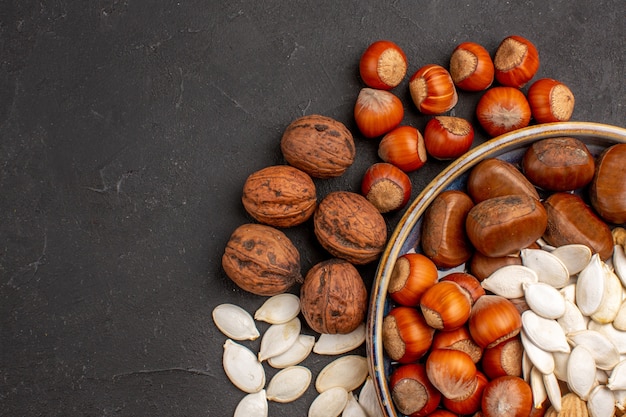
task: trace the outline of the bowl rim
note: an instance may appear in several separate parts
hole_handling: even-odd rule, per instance
[[[410,204],[390,236],[386,247],[379,260],[371,292],[367,319],[366,348],[370,376],[375,387],[379,403],[386,417],[398,417],[390,395],[385,369],[382,342],[377,341],[376,336],[381,334],[385,303],[387,298],[387,290],[392,269],[396,259],[404,243],[425,210],[436,196],[455,179],[485,158],[494,157],[542,139],[561,136],[586,137],[592,141],[596,139],[600,142],[612,141],[616,143],[626,143],[626,128],[594,122],[556,122],[530,126],[500,135],[477,146],[455,160],[444,169],[428,184],[424,188]]]

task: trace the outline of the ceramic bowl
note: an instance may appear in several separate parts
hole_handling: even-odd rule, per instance
[[[508,133],[493,139],[473,149],[453,162],[427,185],[407,209],[391,236],[388,244],[380,259],[371,296],[369,310],[366,343],[370,372],[378,393],[379,400],[386,416],[391,417],[401,416],[394,407],[389,388],[388,379],[395,365],[385,354],[382,343],[382,328],[383,318],[394,305],[392,300],[386,296],[392,270],[396,259],[400,256],[411,251],[420,252],[419,244],[422,215],[436,196],[444,191],[453,189],[464,190],[470,169],[482,160],[495,157],[518,165],[524,153],[530,144],[541,139],[563,136],[574,137],[584,142],[595,157],[608,146],[618,143],[626,143],[626,129],[620,127],[588,122],[563,122],[538,125]]]

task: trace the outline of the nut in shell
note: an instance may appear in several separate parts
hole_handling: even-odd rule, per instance
[[[309,175],[299,169],[286,165],[277,165],[267,167],[255,172],[248,177],[243,187],[242,202],[245,209],[254,219],[262,223],[277,227],[290,227],[303,223],[311,217],[315,210],[317,201],[315,184]]]
[[[314,232],[320,244],[332,255],[338,258],[344,259],[354,264],[366,264],[378,259],[384,248],[387,240],[387,226],[382,214],[364,197],[356,193],[344,191],[335,191],[327,195],[319,204],[314,215]]]
[[[295,120],[285,129],[281,141],[281,150],[288,163],[316,178],[328,178],[341,176],[354,161],[356,153],[353,137],[344,124],[329,117],[318,115],[307,115]]]
[[[238,227],[232,234],[226,246],[222,261],[223,268],[229,278],[242,289],[257,295],[271,296],[285,292],[297,282],[302,282],[299,251],[285,234],[274,227],[257,224],[245,224]]]
[[[357,269],[350,263],[341,259],[333,258],[314,265],[307,274],[301,289],[301,311],[308,325],[315,331],[319,333],[349,333],[356,329],[364,320],[367,308],[367,300],[368,294],[364,283]]]

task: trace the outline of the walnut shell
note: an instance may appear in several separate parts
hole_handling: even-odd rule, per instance
[[[383,217],[373,204],[359,194],[346,191],[337,191],[329,193],[319,204],[314,215],[314,232],[321,245],[334,256],[348,261],[355,264],[365,264],[376,260],[383,251],[387,238],[387,227]]]
[[[243,188],[242,202],[246,210],[253,218],[262,223],[277,227],[290,227],[303,223],[311,217],[315,210],[317,201],[315,184],[309,175],[299,169],[286,165],[278,165],[264,168],[251,174],[247,179]]]
[[[319,333],[348,333],[354,330],[364,321],[367,308],[367,300],[368,294],[364,283],[357,269],[350,263],[344,260],[334,258],[316,264],[308,271],[301,289],[300,297],[302,314],[310,328]]]
[[[297,119],[288,126],[283,134],[281,141],[281,150],[288,163],[316,178],[328,178],[341,176],[354,161],[356,152],[353,136],[344,124],[331,118],[319,115],[308,115]]]
[[[297,282],[302,282],[300,259],[300,255],[297,249],[284,233],[270,226],[255,224],[245,224],[238,227],[232,234],[226,246],[222,261],[223,268],[229,278],[242,289],[257,295],[270,296],[286,292],[290,288]]]

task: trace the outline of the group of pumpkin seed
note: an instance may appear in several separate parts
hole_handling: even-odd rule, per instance
[[[614,416],[617,409],[622,415],[626,410],[626,256],[624,249],[626,230],[620,227],[613,230],[615,244],[612,256],[604,261],[586,246],[575,244],[552,248],[547,245],[541,249],[526,249],[521,251],[522,265],[511,265],[501,268],[482,282],[482,286],[493,293],[511,299],[523,297],[530,308],[522,313],[521,341],[524,348],[523,361],[524,378],[530,383],[536,408],[548,398],[556,412],[561,411],[562,392],[559,381],[566,384],[566,389],[587,402],[587,410],[592,417]]]
[[[308,417],[342,416],[347,417],[382,417],[382,412],[378,403],[376,391],[368,371],[367,358],[356,354],[346,354],[362,345],[365,340],[365,323],[361,324],[352,332],[345,334],[321,334],[316,342],[315,336],[303,333],[299,316],[300,310],[300,298],[288,292],[270,297],[252,314],[238,305],[227,303],[216,306],[212,313],[214,324],[227,338],[223,346],[223,368],[230,381],[239,389],[247,394],[239,402],[234,412],[234,417],[268,417],[268,401],[286,403],[294,401],[303,395],[311,384],[313,375],[307,367],[300,365],[311,353],[322,355],[339,355],[320,371],[315,380],[315,385],[318,395],[309,406]],[[258,354],[237,341],[254,340],[261,337]],[[267,384],[263,361],[274,368],[280,369]],[[270,324],[261,336],[254,320]],[[355,392],[360,387],[358,397]]]

